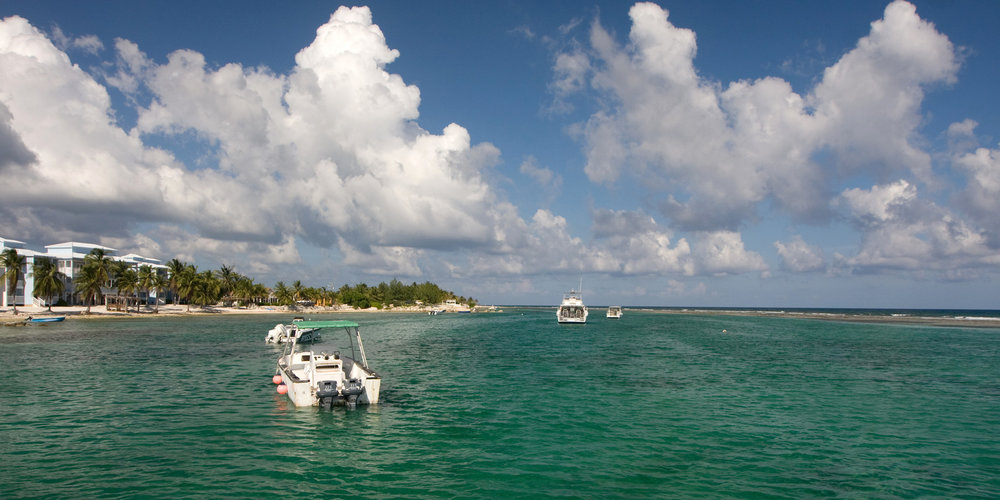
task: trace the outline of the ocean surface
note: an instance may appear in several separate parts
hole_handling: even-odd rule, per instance
[[[382,403],[369,408],[294,408],[270,381],[280,348],[263,344],[267,330],[286,317],[274,315],[86,320],[0,329],[0,498],[538,498],[716,498],[721,497],[1000,498],[1000,329],[852,323],[806,319],[657,313],[626,310],[622,320],[609,320],[595,307],[587,325],[557,325],[553,309],[506,309],[505,313],[428,315],[374,314],[311,316],[359,321],[370,365],[382,375]],[[324,333],[324,351],[339,337]]]

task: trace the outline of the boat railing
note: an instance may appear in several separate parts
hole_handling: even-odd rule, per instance
[[[286,373],[292,382],[306,382],[309,380],[302,379],[295,374],[295,369],[303,369],[307,365],[301,364],[286,365],[279,363],[280,369]]]
[[[351,358],[360,361],[361,366],[366,370],[370,372],[360,333],[360,327],[354,322],[330,322],[336,324],[318,324],[319,322],[303,322],[294,326],[297,327],[315,328],[317,330],[329,327],[341,327],[346,330],[351,349]],[[297,348],[298,342],[298,336],[291,336],[291,342],[284,343],[282,354],[279,360],[291,360]],[[294,375],[288,366],[290,377]],[[360,359],[357,357],[360,353]]]

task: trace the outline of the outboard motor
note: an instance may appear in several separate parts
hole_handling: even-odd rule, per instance
[[[330,407],[339,395],[339,391],[337,389],[336,381],[318,381],[317,385],[316,396],[322,406],[326,407]]]
[[[353,407],[356,405],[357,398],[364,390],[363,382],[359,379],[351,379],[345,383],[345,386],[342,392],[348,406]]]

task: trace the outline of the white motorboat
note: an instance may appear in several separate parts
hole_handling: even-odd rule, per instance
[[[620,319],[623,313],[621,306],[610,306],[607,312],[606,317],[610,319]]]
[[[571,291],[564,295],[563,299],[557,311],[557,321],[560,323],[586,323],[588,314],[588,309],[583,303],[581,294],[572,289]]]
[[[308,343],[320,341],[321,337],[317,328],[305,328],[301,326],[301,320],[296,320],[291,324],[287,325],[283,324],[279,324],[267,332],[265,339],[265,343],[288,343],[294,341],[301,343]]]
[[[296,339],[286,344],[278,360],[274,380],[278,384],[278,392],[286,394],[295,406],[318,406],[329,407],[335,404],[344,404],[351,406],[358,404],[378,404],[381,380],[379,375],[368,366],[358,324],[351,321],[338,320],[334,321],[303,321],[296,325],[302,328],[337,328],[346,332],[352,356],[343,355],[337,350],[318,352],[314,350],[299,350]]]

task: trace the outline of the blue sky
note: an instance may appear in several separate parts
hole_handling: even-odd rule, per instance
[[[358,282],[429,281],[489,304],[554,304],[582,279],[587,303],[668,306],[997,308],[1000,255],[1000,106],[994,88],[1000,76],[1000,38],[994,34],[1000,3],[973,1],[927,2],[370,2],[365,4],[244,2],[12,2],[0,6],[0,236],[41,245],[70,240],[91,242],[166,260],[177,257],[206,269],[227,264],[269,286],[279,279],[329,287]]]

